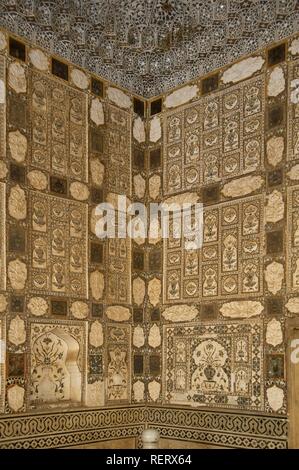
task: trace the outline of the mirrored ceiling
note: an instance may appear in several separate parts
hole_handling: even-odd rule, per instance
[[[135,0],[0,0],[0,25],[48,50],[142,96],[149,97],[157,95],[199,76],[207,73],[261,47],[290,35],[298,30],[299,18],[299,0],[293,0]]]

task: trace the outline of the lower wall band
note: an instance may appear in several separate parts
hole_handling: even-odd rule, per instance
[[[244,414],[160,407],[133,406],[128,409],[123,407],[98,410],[86,410],[8,417],[0,418],[0,448],[40,448],[65,447],[102,441],[132,437],[136,438],[137,446],[140,447],[140,436],[145,425],[154,427],[159,430],[161,437],[224,447],[243,448],[287,448],[287,419],[283,417],[255,416],[248,414]]]

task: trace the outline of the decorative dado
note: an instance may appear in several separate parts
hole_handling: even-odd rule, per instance
[[[128,437],[136,437],[137,442],[146,424],[159,430],[161,437],[205,443],[212,445],[243,448],[259,448],[280,449],[287,448],[287,418],[279,417],[211,411],[193,410],[171,407],[133,406],[128,407],[120,407],[98,410],[83,410],[9,417],[0,419],[0,431],[1,439],[0,448],[39,448],[62,447]]]
[[[161,437],[193,441],[214,445],[243,448],[257,448],[282,449],[287,447],[287,422],[286,418],[234,413],[226,413],[210,411],[194,410],[171,407],[150,407],[147,408],[147,424],[159,430]]]
[[[112,439],[128,437],[138,437],[141,433],[143,429],[142,423],[146,421],[145,407],[131,406],[130,408],[122,407],[98,410],[88,410],[68,411],[31,415],[26,415],[3,418],[0,419],[0,435],[1,437],[0,448],[42,448],[61,447]]]

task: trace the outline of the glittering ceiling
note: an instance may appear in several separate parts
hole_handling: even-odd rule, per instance
[[[157,95],[198,76],[202,75],[272,42],[283,38],[298,30],[299,16],[299,0],[213,0],[209,1],[183,0],[26,0],[0,0],[0,25],[42,47],[145,97]]]

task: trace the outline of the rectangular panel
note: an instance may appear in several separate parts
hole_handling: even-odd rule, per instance
[[[127,237],[128,238],[109,238],[107,241],[107,251],[108,255],[107,260],[107,271],[108,269],[107,282],[108,286],[107,291],[107,303],[114,303],[129,304],[131,300],[131,239]],[[116,226],[116,230],[118,230],[118,226]]]
[[[57,197],[31,191],[30,196],[30,221],[32,230],[30,236],[30,260],[31,266],[29,270],[30,282],[30,289],[37,293],[51,294],[75,297],[87,297],[88,247],[87,230],[88,232],[87,219],[88,215],[87,204],[71,201]]]
[[[173,112],[166,114],[164,133],[165,137],[164,152],[164,180],[165,184],[164,193],[166,195],[197,188],[201,184],[208,184],[254,171],[258,168],[263,168],[264,164],[262,159],[263,151],[263,137],[264,89],[264,78],[261,76],[237,85],[227,90],[214,93],[209,96],[202,98],[200,105],[189,105],[179,112]]]
[[[288,83],[289,83],[288,98],[288,154],[287,156],[288,160],[295,160],[299,159],[299,114],[298,91],[298,86],[297,82],[299,78],[299,60],[293,62],[288,65],[288,74],[289,78]]]
[[[131,331],[131,325],[107,324],[107,340],[106,381],[106,390],[108,402],[112,402],[116,403],[121,402],[128,402],[130,398],[131,357],[130,351]]]
[[[287,269],[287,291],[290,293],[299,293],[299,185],[287,188],[287,225],[289,232],[287,247],[287,261],[286,265]]]
[[[86,339],[87,335],[86,322],[60,322],[32,322],[30,333],[30,402],[34,407],[53,406],[72,406],[79,405],[84,403],[86,386]]]
[[[107,144],[106,149],[108,156],[108,170],[107,189],[112,192],[129,196],[131,195],[131,117],[129,113],[109,104],[108,109],[107,138]]]
[[[236,323],[222,322],[216,325],[215,323],[201,325],[187,324],[176,326],[164,325],[164,349],[163,394],[164,403],[187,405],[206,405],[223,408],[230,407],[257,410],[263,410],[264,403],[263,378],[263,370],[262,323],[258,321],[248,321]]]
[[[6,152],[6,104],[5,106],[6,98],[6,87],[5,89],[6,78],[5,57],[1,56],[0,57],[0,113],[0,160],[5,158]]]
[[[88,170],[87,163],[87,95],[77,91],[63,84],[59,81],[51,79],[37,72],[32,72],[31,75],[29,95],[31,99],[31,132],[32,138],[31,165],[48,170],[58,175],[67,176],[83,181],[87,181]]]
[[[5,234],[6,220],[6,202],[5,204],[6,199],[5,184],[0,182],[0,290],[6,290],[6,238]]]
[[[204,208],[203,247],[197,250],[185,250],[186,238],[176,239],[171,237],[164,240],[164,303],[174,303],[203,299],[223,299],[233,297],[249,297],[261,294],[263,285],[262,267],[264,224],[263,196],[246,197],[240,201],[224,203]],[[169,234],[173,233],[172,226]]]
[[[2,318],[2,320],[0,320],[0,412],[4,412],[5,394],[5,360],[6,352],[5,331],[5,322]]]

